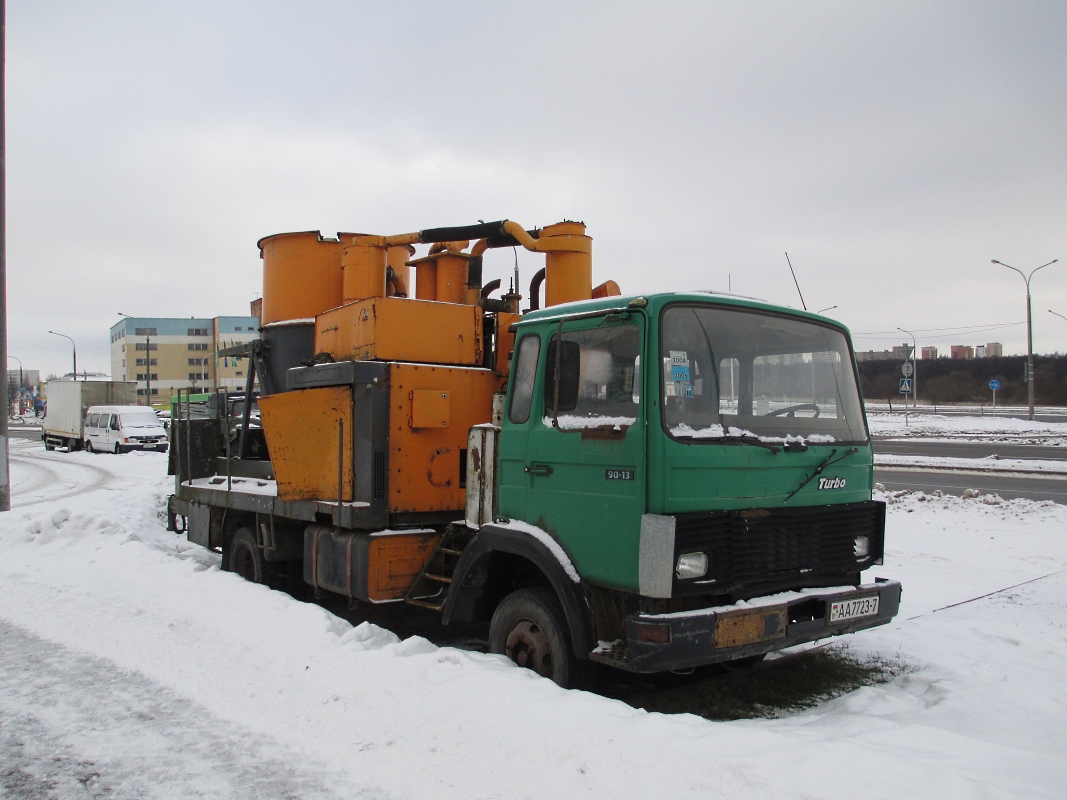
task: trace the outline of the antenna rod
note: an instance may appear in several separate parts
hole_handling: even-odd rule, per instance
[[[797,280],[795,273],[793,269],[787,251],[785,254],[789,268],[795,283],[798,293],[802,302],[803,309],[806,311],[806,305]]]

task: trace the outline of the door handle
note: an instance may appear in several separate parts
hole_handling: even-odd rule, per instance
[[[545,477],[549,476],[553,473],[553,469],[551,466],[542,464],[533,464],[525,467],[524,471],[528,474],[535,476],[541,476]]]

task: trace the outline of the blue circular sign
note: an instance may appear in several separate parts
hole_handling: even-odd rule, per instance
[[[989,382],[989,388],[994,391],[998,390],[1000,387],[1000,381],[994,379]]]

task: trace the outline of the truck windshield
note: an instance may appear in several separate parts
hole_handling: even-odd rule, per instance
[[[836,328],[779,315],[714,306],[671,305],[663,312],[661,329],[662,393],[664,421],[669,433],[676,439],[693,441],[755,436],[764,441],[784,441],[799,437],[811,443],[866,442],[867,435],[846,335]]]

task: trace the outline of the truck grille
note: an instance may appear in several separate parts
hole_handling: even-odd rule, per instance
[[[734,511],[696,513],[676,515],[675,556],[686,553],[705,552],[709,561],[708,574],[696,580],[674,581],[674,594],[719,594],[747,585],[772,583],[811,572],[817,574],[854,572],[883,556],[885,505],[875,500],[860,503],[779,509],[749,509]],[[854,555],[855,537],[866,534],[870,539],[870,559],[860,565]]]

